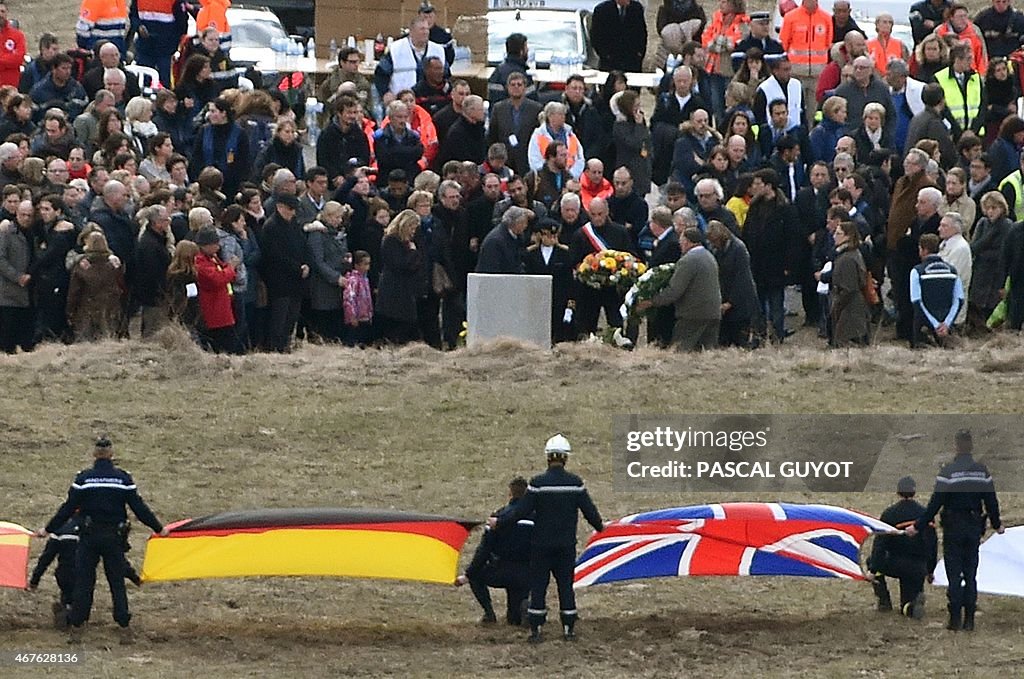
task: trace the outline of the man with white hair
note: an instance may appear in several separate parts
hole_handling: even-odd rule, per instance
[[[99,64],[89,69],[82,78],[82,85],[89,98],[95,98],[97,92],[103,87],[105,72],[109,69],[117,69],[126,75],[126,90],[124,94],[125,101],[141,94],[137,78],[129,75],[122,65],[121,53],[115,44],[106,41],[100,48],[98,54]]]
[[[970,245],[963,235],[965,224],[962,216],[956,212],[946,212],[941,218],[938,228],[938,234],[941,240],[939,251],[940,258],[955,268],[961,281],[965,298],[969,297],[972,274],[972,253]],[[966,320],[967,310],[967,304],[962,304],[955,320],[956,324],[961,324]]]
[[[0,145],[0,189],[10,184],[17,184],[23,181],[20,169],[22,159],[18,145],[11,142],[5,142]]]
[[[896,325],[898,338],[911,340],[914,313],[910,295],[910,271],[920,263],[918,248],[920,237],[925,234],[938,234],[938,229],[941,218],[939,211],[944,202],[943,193],[933,186],[927,186],[918,190],[915,205],[916,216],[909,226],[908,230],[898,238],[895,244],[895,252],[891,258],[889,270],[898,313]]]
[[[463,100],[461,116],[451,126],[434,160],[434,169],[440,173],[445,163],[451,160],[472,161],[479,165],[485,161],[487,154],[487,144],[485,136],[485,112],[483,99],[476,95],[470,95]]]
[[[98,224],[102,229],[107,239],[110,250],[128,267],[134,260],[137,230],[127,209],[129,202],[129,195],[127,187],[119,181],[109,179],[102,190],[101,200],[98,206],[90,212],[89,220]]]
[[[114,98],[114,104],[122,113],[127,101],[126,95],[127,83],[127,79],[125,73],[116,68],[112,68],[104,70],[103,81],[104,90],[110,91]]]
[[[853,61],[853,77],[836,88],[835,95],[847,100],[848,120],[855,121],[862,120],[864,110],[868,103],[878,103],[885,108],[884,129],[890,138],[894,131],[896,119],[896,113],[894,109],[888,85],[874,74],[874,61],[869,56],[858,56]]]
[[[624,226],[611,221],[607,200],[603,198],[593,198],[590,204],[590,221],[575,233],[570,244],[570,257],[574,269],[580,265],[587,255],[606,250],[617,250],[630,252],[634,251],[634,242]],[[608,326],[621,327],[623,320],[619,311],[622,301],[621,296],[615,288],[593,289],[579,282],[576,287],[577,311],[576,315],[577,327],[582,334],[595,333],[602,307]]]
[[[440,58],[446,65],[444,46],[429,41],[430,28],[429,21],[421,14],[411,20],[408,36],[394,41],[377,65],[374,76],[374,84],[382,103],[387,106],[403,89],[411,89],[423,76],[422,68],[428,57]]]
[[[725,224],[733,234],[739,236],[740,230],[735,215],[721,204],[724,199],[724,190],[716,178],[704,178],[697,182],[694,192],[698,203],[697,216],[701,220],[700,227],[703,231],[711,220],[718,220]]]
[[[640,302],[639,308],[644,309],[653,306],[674,306],[675,321],[671,340],[677,351],[686,352],[717,348],[719,339],[722,300],[717,265],[714,255],[703,246],[704,235],[697,227],[688,227],[680,233],[679,243],[682,254],[677,263],[668,286],[656,294],[652,299]]]
[[[523,261],[524,247],[522,236],[528,225],[531,214],[529,210],[512,205],[502,216],[500,224],[490,231],[482,242],[476,267],[476,273],[505,274],[520,274],[524,272],[524,265]]]
[[[272,194],[265,200],[263,205],[265,214],[269,215],[274,214],[276,201],[282,195],[288,195],[297,196],[298,192],[297,187],[297,178],[293,172],[286,168],[280,168],[274,172],[271,180]]]

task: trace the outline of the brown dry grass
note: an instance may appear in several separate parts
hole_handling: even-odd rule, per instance
[[[9,467],[0,480],[6,518],[37,527],[55,510],[74,472],[87,464],[88,441],[96,432],[110,431],[124,466],[134,473],[148,501],[165,521],[234,508],[304,506],[392,507],[480,518],[500,503],[508,477],[540,468],[540,444],[551,431],[564,430],[579,451],[572,466],[583,475],[605,517],[616,517],[636,510],[730,498],[696,494],[624,494],[611,491],[610,415],[629,412],[1018,412],[1024,343],[1006,336],[969,352],[912,352],[892,347],[842,353],[795,347],[749,353],[722,351],[694,358],[641,349],[631,355],[601,346],[572,346],[544,353],[509,342],[442,355],[424,347],[362,352],[307,346],[291,356],[218,357],[202,354],[169,332],[158,342],[44,348],[32,355],[0,359],[0,378],[8,395],[0,412]],[[292,676],[544,676],[554,672],[551,658],[560,658],[563,676],[900,676],[944,676],[954,666],[967,675],[1013,668],[1021,655],[1020,600],[984,596],[977,634],[952,638],[941,630],[942,590],[932,589],[929,617],[922,626],[872,613],[870,591],[863,583],[726,578],[658,581],[592,588],[581,592],[581,640],[574,647],[556,643],[527,649],[518,630],[476,627],[478,613],[468,591],[420,584],[320,579],[265,579],[154,584],[130,593],[141,642],[128,650],[115,646],[105,586],[101,584],[86,646],[90,676],[256,676],[272,672]],[[53,581],[48,576],[39,594],[0,590],[0,649],[61,650],[64,639],[46,627]],[[788,495],[779,499],[746,495],[743,499],[821,500],[877,513],[890,501],[883,494]],[[1009,523],[1018,523],[1022,508],[1019,496],[1002,497]],[[144,529],[138,530],[133,560],[141,560]]]

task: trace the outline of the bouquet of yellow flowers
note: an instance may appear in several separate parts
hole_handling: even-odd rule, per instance
[[[620,312],[623,318],[631,317],[636,320],[646,313],[638,310],[638,302],[652,299],[658,292],[667,287],[673,275],[676,263],[668,263],[653,268],[641,275],[637,281],[626,293],[624,303],[620,308]]]
[[[622,292],[629,289],[646,270],[646,265],[638,261],[631,253],[613,250],[603,250],[599,252],[587,255],[578,267],[577,272],[578,279],[587,286],[597,289],[612,287],[618,288]]]

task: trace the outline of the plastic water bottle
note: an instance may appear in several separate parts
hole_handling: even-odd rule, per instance
[[[332,38],[329,44],[329,58],[332,63],[336,62],[338,54],[339,49],[336,40]]]
[[[318,113],[322,111],[323,105],[314,97],[308,97],[305,104],[306,117],[307,139],[308,143],[312,146],[316,144],[320,131],[318,123]]]
[[[311,58],[316,58],[316,46],[314,38],[310,37],[306,44],[306,57]]]
[[[349,35],[347,38],[346,43],[347,47],[355,47],[356,45],[356,39],[354,35]]]

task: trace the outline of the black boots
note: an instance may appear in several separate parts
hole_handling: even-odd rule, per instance
[[[540,643],[542,640],[541,630],[540,626],[531,626],[531,633],[528,639],[528,643]]]
[[[949,609],[949,618],[946,629],[952,631],[958,631],[962,629],[961,614],[961,610],[958,606],[955,610],[951,606]],[[972,629],[973,627],[973,615],[972,617]]]
[[[892,605],[890,595],[885,582],[879,578],[874,581],[872,585],[877,601],[877,606],[876,610],[879,612],[892,612]]]
[[[975,628],[975,611],[973,608],[965,607],[962,629],[965,631],[973,632]]]

